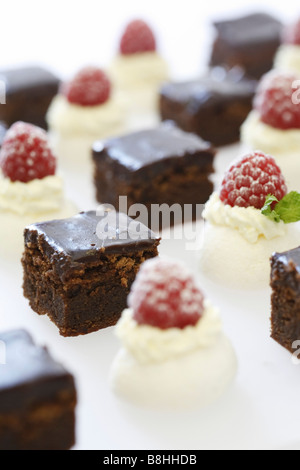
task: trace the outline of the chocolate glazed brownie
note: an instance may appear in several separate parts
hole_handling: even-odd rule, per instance
[[[15,121],[22,121],[31,123],[45,129],[47,128],[45,117],[48,108],[54,96],[57,94],[59,86],[59,79],[51,72],[41,67],[25,67],[8,70],[0,70],[0,80],[4,81],[6,88],[6,105],[0,105],[0,120],[2,120],[10,127]]]
[[[169,207],[178,203],[182,208],[186,204],[192,205],[194,210],[197,204],[202,204],[206,202],[213,190],[213,184],[210,178],[214,170],[213,163],[215,151],[211,144],[202,140],[198,136],[183,131],[170,122],[165,122],[156,128],[141,131],[115,138],[102,142],[95,142],[93,149],[93,156],[95,167],[94,179],[96,188],[97,201],[104,203],[109,203],[119,210],[119,196],[126,196],[128,208],[137,203],[146,206],[149,215],[153,204],[160,205],[166,203]],[[156,229],[149,218],[145,223]]]
[[[160,114],[162,120],[172,119],[183,131],[195,133],[205,140],[217,146],[225,145],[238,141],[240,136],[240,128],[252,108],[252,102],[257,85],[257,81],[246,77],[242,69],[238,67],[229,70],[219,67],[215,67],[207,74],[199,79],[190,81],[165,83],[160,89]]]
[[[47,314],[59,329],[60,334],[64,336],[73,336],[84,334],[114,325],[127,305],[127,296],[141,264],[146,260],[158,255],[157,248],[161,240],[145,226],[129,218],[124,214],[119,214],[112,211],[105,211],[100,216],[94,211],[81,213],[69,219],[58,220],[31,225],[25,229],[25,250],[22,261],[24,270],[24,296],[29,300],[31,308],[40,315]]]
[[[271,337],[285,348],[292,353],[296,351],[293,345],[294,341],[300,340],[300,247],[283,253],[274,253],[271,259],[271,285],[272,289],[271,302],[272,309],[271,314]]]
[[[210,66],[221,65],[231,67],[238,65],[242,67],[248,75],[258,79],[273,67],[273,62],[275,54],[280,44],[281,40],[282,23],[271,15],[263,13],[255,13],[231,20],[219,21],[214,23],[216,34],[210,61]]]
[[[0,333],[0,340],[5,346],[5,363],[0,365],[0,450],[68,450],[75,444],[75,421],[76,391],[73,376],[61,365],[52,358],[46,348],[35,345],[30,335],[24,330],[14,330]]]
[[[1,147],[3,140],[7,130],[7,125],[6,127],[5,123],[0,121],[0,147]]]

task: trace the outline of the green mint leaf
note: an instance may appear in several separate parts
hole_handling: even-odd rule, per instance
[[[261,213],[269,218],[275,222],[279,223],[280,221],[280,216],[277,212],[276,210],[277,204],[274,211],[273,209],[272,211],[271,207],[274,202],[277,202],[278,204],[278,199],[274,196],[270,194],[266,196],[265,204],[261,210]]]
[[[300,220],[300,193],[295,191],[291,191],[291,192],[284,196],[275,206],[274,210],[279,216],[282,221],[286,224],[296,222]]]

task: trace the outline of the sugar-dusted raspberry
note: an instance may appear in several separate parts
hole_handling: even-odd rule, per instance
[[[178,262],[159,258],[155,258],[147,261],[143,264],[132,287],[129,297],[129,307],[133,309],[133,316],[137,323],[149,325],[163,329],[174,327],[182,329],[189,325],[195,325],[203,314],[203,295],[190,272]]]
[[[300,45],[300,19],[297,20],[297,21],[293,23],[288,25],[283,29],[282,40],[283,43],[286,44]]]
[[[62,92],[70,103],[77,104],[83,106],[92,106],[101,104],[106,102],[109,98],[111,90],[111,83],[106,73],[100,68],[90,66],[82,69],[76,74],[72,80],[63,84],[61,90]]]
[[[237,162],[233,164],[225,174],[221,185],[220,196],[221,201],[231,206],[248,207],[252,207],[260,209],[264,206],[265,200],[267,195],[271,194],[280,200],[284,197],[287,192],[285,181],[280,169],[272,156],[266,155],[258,150],[245,156]]]
[[[156,51],[156,42],[153,33],[148,24],[141,20],[137,19],[130,22],[127,26],[121,38],[120,45],[120,52],[125,55],[150,51]]]
[[[56,170],[56,159],[52,153],[51,149],[48,143],[47,134],[43,129],[33,125],[19,121],[13,124],[7,132],[4,138],[0,152],[0,167],[4,176],[8,178],[13,182],[18,181],[26,183],[35,179],[41,179],[47,176],[54,175]]]
[[[295,101],[294,97],[299,83],[296,75],[291,73],[285,73],[273,70],[264,75],[259,84],[257,90],[254,100],[254,107],[258,112],[260,116],[260,120],[272,127],[282,129],[287,129],[300,128],[300,107],[298,101]]]

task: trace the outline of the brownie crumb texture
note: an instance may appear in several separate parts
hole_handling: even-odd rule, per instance
[[[271,299],[271,337],[285,348],[293,354],[295,351],[294,342],[300,339],[300,276],[299,265],[296,258],[298,257],[300,262],[300,248],[282,254],[276,253],[272,256],[271,263],[271,286],[272,290]]]
[[[118,240],[117,235],[122,230],[122,224],[130,219],[122,215],[114,237],[109,240],[106,247],[101,244],[101,240],[92,238],[95,233],[95,225],[99,220],[95,213],[83,213],[66,221],[56,221],[29,227],[25,232],[25,249],[22,261],[24,272],[23,292],[33,310],[40,315],[47,314],[59,329],[61,336],[73,336],[85,334],[115,325],[123,311],[127,306],[127,298],[131,286],[142,263],[146,260],[158,255],[157,247],[160,240],[144,226],[145,238],[141,240]],[[72,234],[69,227],[73,228],[76,222],[76,233],[79,238],[73,246],[68,244],[68,248],[63,247],[63,240],[71,240]],[[48,235],[53,230],[53,238]]]

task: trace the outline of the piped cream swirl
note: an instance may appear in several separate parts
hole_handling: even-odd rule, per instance
[[[19,215],[36,214],[51,212],[60,210],[64,198],[63,183],[62,178],[58,175],[46,177],[42,179],[36,179],[27,183],[19,182],[20,181],[12,182],[9,178],[5,178],[1,172],[0,175],[0,211],[14,213]]]
[[[217,192],[214,192],[206,204],[202,215],[204,219],[215,225],[228,227],[237,230],[249,243],[255,243],[262,237],[268,240],[278,237],[284,236],[287,232],[287,228],[283,221],[275,222],[263,215],[260,210],[253,207],[246,208],[237,206],[233,207],[229,205],[225,204],[221,201]]]
[[[190,353],[194,351],[208,348],[216,343],[222,331],[222,324],[217,310],[205,299],[205,310],[195,326],[188,326],[182,329],[176,328],[161,329],[153,326],[137,324],[133,317],[133,313],[131,309],[125,309],[116,327],[116,333],[123,345],[135,358],[140,364],[159,363]]]

